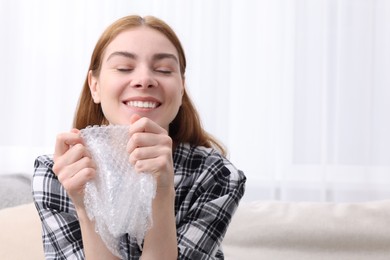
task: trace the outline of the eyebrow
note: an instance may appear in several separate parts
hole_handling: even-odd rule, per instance
[[[129,52],[123,51],[117,51],[112,53],[108,56],[106,61],[107,61],[116,56],[120,56],[132,59],[136,59],[137,56],[134,54]]]
[[[176,63],[180,63],[179,62],[176,56],[172,54],[168,53],[158,53],[154,55],[153,54],[153,59],[154,61],[158,60],[167,59],[171,59],[175,61]]]
[[[179,63],[178,59],[175,55],[168,53],[156,53],[158,54],[154,54],[152,58],[153,61],[156,61],[164,59],[171,59],[175,61],[177,63]],[[133,53],[125,51],[116,51],[118,52],[114,52],[109,55],[106,61],[110,60],[112,57],[119,56],[125,57],[131,59],[137,59],[137,55]]]

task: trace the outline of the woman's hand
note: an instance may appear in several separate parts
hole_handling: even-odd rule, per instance
[[[95,177],[96,173],[96,166],[86,148],[80,135],[80,131],[74,128],[71,132],[59,134],[56,140],[53,171],[57,176],[60,182],[66,190],[76,209],[79,220],[84,248],[85,259],[118,259],[107,248],[99,235],[95,230],[95,223],[88,218],[84,203],[84,192],[86,183]]]
[[[59,134],[56,140],[53,170],[54,172],[72,200],[76,208],[84,208],[84,192],[85,184],[90,180],[95,177],[96,171],[96,167],[85,147],[82,139],[77,129],[73,129],[71,132]]]
[[[153,226],[147,233],[144,240],[144,245],[141,259],[147,260],[150,259],[177,259],[178,255],[174,204],[175,198],[173,161],[172,156],[172,140],[168,135],[167,131],[151,120],[147,118],[141,118],[137,114],[131,117],[131,124],[129,132],[130,138],[126,148],[129,153],[129,160],[137,172],[144,172],[153,174],[157,181],[157,185],[156,196],[153,201],[153,208],[152,212]]]
[[[142,118],[138,115],[133,115],[131,119],[131,125],[129,131],[130,138],[127,147],[130,162],[134,167],[135,171],[139,173],[144,172],[153,174],[157,180],[157,188],[173,188],[173,178],[174,174],[172,154],[172,140],[169,136],[166,130],[161,127],[156,123],[149,119],[144,117]]]

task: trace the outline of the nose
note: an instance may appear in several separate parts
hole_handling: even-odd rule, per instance
[[[157,81],[154,77],[153,72],[148,68],[137,68],[133,73],[133,77],[130,85],[133,87],[138,88],[149,88],[157,86]]]

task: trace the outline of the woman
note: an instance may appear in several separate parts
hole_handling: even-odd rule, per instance
[[[156,195],[152,203],[153,226],[146,233],[142,249],[126,234],[121,238],[120,251],[122,259],[203,259],[223,259],[221,242],[234,212],[244,192],[245,175],[224,158],[224,148],[202,129],[197,113],[185,90],[185,79],[186,59],[180,42],[170,27],[159,19],[152,17],[126,16],[109,26],[98,41],[92,56],[89,69],[76,112],[73,131],[57,135],[54,156],[41,156],[36,160],[33,187],[34,200],[42,222],[44,250],[47,259],[119,259],[107,249],[95,229],[94,224],[87,216],[83,198],[85,184],[95,177],[96,166],[85,146],[78,130],[91,125],[130,125],[127,149],[130,161],[137,172],[151,172],[156,180]]]

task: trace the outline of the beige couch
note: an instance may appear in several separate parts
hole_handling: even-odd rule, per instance
[[[277,260],[390,260],[390,201],[348,204],[346,203],[291,203],[259,201],[245,204],[241,204],[232,222],[224,241],[224,250],[228,260],[241,259],[239,260],[254,259]]]
[[[386,201],[354,204],[300,203],[291,203],[258,201],[249,203],[242,203],[235,214],[223,244],[224,249],[227,260],[246,260],[254,259],[277,260],[318,260],[322,259],[341,260],[390,260],[390,201]],[[0,209],[0,260],[27,260],[44,259],[40,233],[40,222],[34,206],[31,202],[20,206]]]

